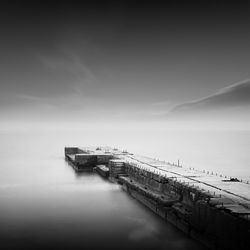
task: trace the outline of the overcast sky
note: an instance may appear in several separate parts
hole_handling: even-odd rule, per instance
[[[59,120],[68,119],[85,121],[98,119],[107,120],[121,118],[132,119],[162,119],[173,107],[205,98],[221,91],[226,87],[250,78],[250,4],[231,4],[226,1],[219,4],[214,1],[203,1],[199,4],[189,2],[185,4],[175,3],[159,4],[155,1],[138,3],[121,1],[99,3],[94,1],[79,3],[58,1],[53,4],[45,4],[40,1],[26,2],[14,1],[10,4],[1,4],[0,15],[0,103],[1,121],[19,120],[23,121],[38,120]]]

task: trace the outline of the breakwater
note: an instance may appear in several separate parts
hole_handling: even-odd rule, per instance
[[[198,240],[211,249],[250,249],[250,185],[231,178],[225,178],[213,174],[195,170],[157,160],[106,147],[89,148],[65,147],[65,158],[72,165],[76,171],[95,171],[101,175],[110,179],[110,181],[121,184],[124,190],[164,219],[173,224],[191,237]]]

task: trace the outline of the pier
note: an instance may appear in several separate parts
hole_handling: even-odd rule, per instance
[[[128,152],[108,147],[87,147],[83,148],[73,147],[65,147],[65,158],[76,171],[94,171],[113,182],[121,185],[123,189],[136,199],[160,216],[167,222],[171,223],[191,237],[201,242],[211,249],[223,249],[236,250],[250,249],[250,183],[240,181],[236,178],[226,177],[209,172],[197,170],[180,166],[179,161],[177,165],[162,161],[157,160],[144,156],[136,155]]]

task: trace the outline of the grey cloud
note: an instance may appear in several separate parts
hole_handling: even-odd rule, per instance
[[[16,94],[15,97],[20,99],[34,102],[40,102],[44,100],[44,98],[32,95],[20,94]]]
[[[96,78],[92,71],[87,67],[83,60],[78,57],[73,53],[67,52],[67,57],[63,58],[59,58],[41,57],[41,61],[47,66],[52,69],[66,71],[77,77],[82,76],[84,76],[91,79],[96,80]]]
[[[169,101],[158,101],[160,102],[156,102],[152,103],[152,106],[167,106],[171,104],[171,102]]]
[[[84,61],[84,59],[77,56],[74,52],[67,50],[64,49],[62,52],[62,56],[57,58],[42,56],[39,57],[40,61],[47,67],[53,70],[65,72],[69,74],[73,77],[74,81],[71,83],[73,88],[75,92],[83,92],[83,90],[86,90],[86,87],[90,88],[97,84],[98,83],[98,79],[94,73],[90,68]]]
[[[250,79],[243,81],[229,86],[221,89],[214,94],[199,100],[194,101],[182,104],[175,107],[170,111],[169,115],[172,116],[179,115],[198,114],[202,112],[206,112],[222,110],[234,108],[250,108]]]

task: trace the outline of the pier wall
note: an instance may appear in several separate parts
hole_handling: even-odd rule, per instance
[[[87,170],[85,171],[93,170],[93,169],[96,165],[101,164],[108,165],[110,160],[114,158],[115,157],[111,154],[105,153],[107,154],[95,153],[88,150],[82,150],[76,147],[65,147],[64,150],[66,160],[70,162],[75,166],[75,170],[82,171]]]
[[[134,179],[136,181],[141,184],[151,188],[152,190],[160,192],[163,190],[163,184],[165,180],[158,175],[152,172],[140,169],[127,163],[126,162],[125,169],[126,167],[126,172],[130,178]]]
[[[213,243],[214,246],[219,249],[231,249],[229,250],[238,249],[242,250],[245,249],[250,249],[249,228],[249,221],[242,219],[242,218],[226,212],[213,206],[208,202],[202,200],[198,200],[192,208],[192,213],[190,219],[190,223],[194,229],[191,233],[191,237],[199,239],[199,235]]]
[[[113,160],[110,160],[108,165],[110,173],[110,177],[113,178],[117,178],[122,175],[125,175],[126,173],[125,164],[123,160],[115,159],[111,159]]]
[[[126,164],[126,171],[129,178],[133,181],[126,185],[126,190],[135,198],[166,220],[170,222],[183,231],[212,249],[218,249],[241,250],[250,249],[249,228],[249,221],[245,220],[240,217],[236,216],[214,206],[214,204],[210,203],[210,196],[206,193],[189,185],[179,182],[172,178],[163,177],[155,173],[140,169],[135,166]],[[148,197],[140,190],[133,188],[133,182],[138,183],[147,188],[147,190],[151,190],[159,194],[166,195],[177,198],[176,203],[170,206],[161,205],[155,200]]]
[[[179,200],[184,204],[188,206],[193,207],[197,200],[206,200],[210,198],[210,196],[200,190],[179,182],[172,178],[163,177],[156,173],[145,170],[140,169],[135,166],[130,165],[126,163],[126,172],[130,178],[136,181],[141,184],[146,186],[152,190],[167,195],[172,194],[179,197]]]
[[[77,147],[65,147],[64,150],[65,157],[67,155],[71,155],[81,153],[83,153],[83,150],[82,150]]]
[[[73,155],[78,154],[87,153],[87,152],[79,148],[75,147],[65,147],[64,150],[64,154],[65,156],[69,155]]]
[[[244,214],[240,215],[231,211],[235,210],[228,210],[226,205],[221,203],[227,199],[229,205],[234,207],[234,203],[227,198],[222,199],[192,185],[193,181],[191,178],[185,178],[185,182],[177,178],[170,174],[166,170],[166,175],[162,176],[156,171],[149,170],[130,163],[123,158],[119,158],[116,154],[106,154],[106,152],[83,151],[73,147],[74,148],[65,148],[65,154],[66,158],[74,167],[78,171],[82,169],[89,169],[92,171],[97,164],[104,164],[105,171],[109,171],[109,175],[105,173],[110,179],[122,184],[123,189],[127,191],[131,196],[142,203],[165,220],[171,223],[184,232],[193,238],[198,240],[211,249],[225,250],[243,250],[250,249],[250,228],[249,219],[243,218]]]
[[[76,154],[75,157],[75,164],[80,167],[82,166],[87,167],[92,167],[90,166],[94,167],[97,162],[97,156],[93,155],[85,154]]]

